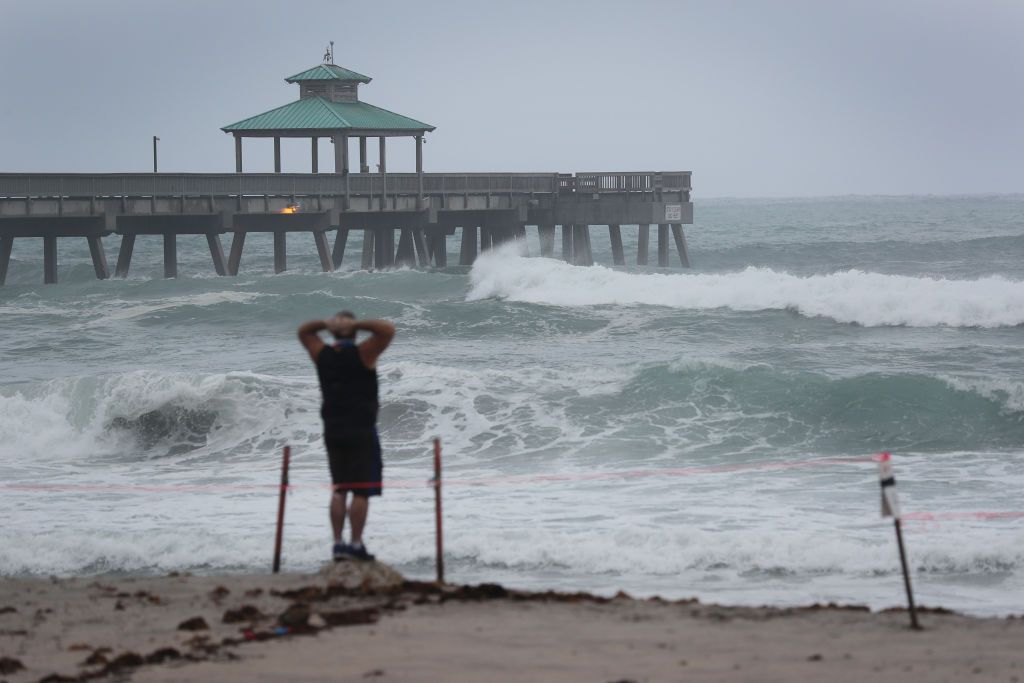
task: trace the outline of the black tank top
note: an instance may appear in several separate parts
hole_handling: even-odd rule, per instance
[[[364,365],[355,345],[348,343],[331,346],[325,346],[318,355],[316,365],[323,398],[321,412],[326,436],[339,436],[375,430],[378,410],[378,385],[376,369],[369,369]]]

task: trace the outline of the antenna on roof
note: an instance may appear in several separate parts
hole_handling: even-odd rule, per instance
[[[330,43],[325,52],[323,59],[323,64],[334,64],[334,53],[333,49],[334,41],[330,41]]]

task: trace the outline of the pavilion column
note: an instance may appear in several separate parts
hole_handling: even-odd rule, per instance
[[[311,172],[315,174],[318,173],[318,138],[313,136],[311,144]]]
[[[359,151],[360,173],[369,173],[369,168],[367,164],[367,140],[365,136],[359,136]]]
[[[342,159],[342,173],[347,175],[350,169],[349,158],[349,141],[348,134],[343,132],[341,135],[341,143],[342,147],[341,151]]]
[[[235,134],[235,151],[236,173],[242,173],[242,136]]]
[[[342,131],[337,131],[334,136],[335,154],[335,174],[348,174],[349,170],[348,136],[346,132]]]
[[[345,199],[345,203],[344,207],[347,211],[349,207],[350,190],[349,167],[349,140],[347,132],[342,132],[340,136],[342,149],[341,151],[342,161],[342,173],[344,177]]]
[[[387,197],[386,159],[386,138],[382,135],[379,139],[379,172],[382,176],[381,204],[379,209],[384,210],[386,205]]]
[[[423,195],[423,135],[419,135],[415,137],[416,143],[416,168],[417,178],[418,198],[422,201]]]
[[[281,173],[281,140],[279,136],[275,136],[273,140],[274,142],[274,173]]]

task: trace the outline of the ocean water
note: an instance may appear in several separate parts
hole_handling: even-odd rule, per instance
[[[60,241],[61,285],[42,286],[41,240],[17,240],[7,285],[0,292],[0,575],[263,571],[270,566],[281,447],[294,449],[283,558],[286,569],[313,570],[329,553],[326,476],[314,369],[294,337],[298,323],[343,309],[396,321],[400,333],[380,365],[387,491],[372,504],[366,542],[378,556],[412,577],[432,577],[434,548],[430,440],[437,435],[444,444],[447,578],[461,582],[498,581],[512,586],[686,597],[740,604],[865,603],[881,609],[904,601],[891,522],[880,517],[875,452],[892,451],[918,601],[977,614],[1024,613],[1024,201],[1023,197],[867,197],[800,200],[697,200],[697,224],[687,229],[694,269],[578,267],[539,257],[536,231],[530,229],[525,249],[491,251],[470,268],[356,272],[360,239],[349,242],[349,263],[336,274],[318,273],[311,237],[292,235],[288,273],[273,275],[270,237],[249,236],[239,278],[214,277],[203,238],[179,238],[180,279],[163,281],[159,238],[140,238],[129,280],[96,282],[85,243]],[[593,228],[596,261],[612,263],[606,230]],[[628,260],[635,257],[635,229],[624,228]]]

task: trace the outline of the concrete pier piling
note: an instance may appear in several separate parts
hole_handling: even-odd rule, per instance
[[[638,228],[637,265],[645,266],[648,264],[649,250],[649,240],[650,226],[647,224],[640,224]]]
[[[43,272],[45,284],[56,284],[58,280],[57,267],[56,236],[43,236]]]
[[[373,231],[364,228],[363,233],[363,245],[361,259],[361,268],[365,270],[373,269],[375,249],[375,235]]]
[[[57,265],[57,249],[56,236],[52,235],[44,236],[44,284],[56,284],[58,280]]]
[[[237,276],[241,260],[241,257],[246,237],[246,232],[240,231],[234,233],[230,249],[228,264],[228,273],[232,276]]]
[[[669,267],[669,244],[668,240],[669,230],[669,225],[659,224],[658,227],[658,267]]]
[[[10,262],[13,245],[13,238],[0,236],[0,285],[5,284],[8,270]]]
[[[431,258],[427,248],[425,232],[422,228],[413,228],[411,233],[416,259],[416,265],[421,268],[426,268],[430,266],[431,262]]]
[[[374,268],[379,269],[385,269],[395,267],[395,245],[394,234],[395,230],[392,228],[379,228],[374,230],[373,245],[374,243]]]
[[[206,234],[207,241],[216,274],[219,276],[224,276],[228,274],[228,270],[225,261],[223,247],[219,235],[211,232]]]
[[[163,233],[163,240],[164,278],[172,279],[177,277],[177,235],[174,233]]]
[[[400,267],[404,266],[408,267],[412,267],[416,265],[416,255],[414,250],[412,230],[404,227],[401,231],[395,262],[396,266]]]
[[[574,225],[572,234],[573,244],[573,261],[575,265],[584,266],[593,266],[593,259],[590,238],[590,226],[586,225]]]
[[[126,278],[128,274],[133,253],[136,237],[135,233],[129,233],[122,236],[122,239],[115,270],[115,277],[120,278]]]
[[[625,265],[624,251],[621,233],[621,227],[618,225],[609,225],[609,237],[611,245],[614,265],[621,266]]]
[[[540,248],[540,253],[542,257],[553,257],[554,253],[555,233],[555,225],[539,225],[538,228]]]
[[[459,265],[466,266],[472,265],[478,254],[477,246],[478,240],[478,228],[474,225],[463,225],[462,230],[460,256]]]
[[[333,258],[328,242],[327,237],[324,231],[313,231],[313,236],[321,267],[323,272],[330,272],[334,271]]]
[[[337,269],[342,265],[350,228],[338,228],[331,257],[333,269]]]
[[[0,285],[5,284],[10,263],[13,245],[13,238],[5,237],[0,237]]]
[[[86,237],[97,279],[110,277],[101,237],[113,235],[121,239],[114,277],[127,277],[138,235],[160,236],[164,243],[164,275],[178,276],[178,235],[203,235],[207,239],[214,271],[221,275],[239,274],[246,237],[251,231],[273,234],[275,273],[287,268],[287,233],[310,232],[322,271],[340,268],[351,229],[364,233],[361,268],[387,269],[399,262],[410,267],[447,267],[446,235],[461,234],[458,265],[470,266],[482,252],[512,240],[524,240],[536,225],[540,256],[555,257],[557,229],[561,226],[561,259],[582,266],[594,263],[590,227],[608,225],[613,265],[625,265],[623,232],[637,225],[637,265],[647,266],[651,225],[658,225],[658,266],[669,266],[670,233],[683,268],[691,264],[683,228],[692,221],[689,173],[522,174],[460,174],[390,173],[380,167],[376,173],[236,174],[0,174],[0,282],[8,281],[14,237],[43,238],[43,278],[48,284],[57,280],[57,237]],[[231,232],[231,245],[226,260],[220,235]],[[326,233],[337,230],[332,250]],[[396,230],[401,236],[396,254]]]
[[[440,231],[435,231],[432,235],[428,243],[428,248],[430,252],[434,267],[440,269],[447,268],[447,233]]]
[[[681,224],[676,223],[671,225],[672,232],[676,245],[680,261],[682,267],[687,268],[691,267],[689,256],[688,248],[683,228]]]
[[[480,242],[479,253],[482,253],[491,249],[493,245],[493,237],[491,227],[485,223],[484,225],[480,226]]]
[[[286,232],[282,231],[274,231],[273,237],[274,271],[276,275],[284,272],[287,268]]]

